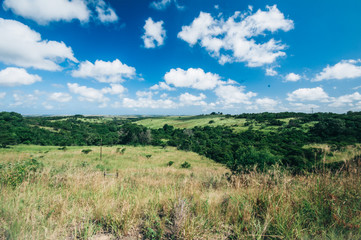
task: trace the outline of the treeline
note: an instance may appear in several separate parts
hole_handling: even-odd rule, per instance
[[[307,114],[303,113],[271,113],[231,115],[224,115],[225,117],[240,118],[246,118],[246,124],[254,122],[277,126],[276,130],[272,131],[253,130],[251,124],[247,131],[235,132],[230,127],[216,126],[195,127],[191,129],[176,129],[172,126],[165,124],[161,129],[151,129],[135,124],[130,120],[120,120],[115,118],[107,121],[87,121],[91,118],[78,115],[67,117],[25,117],[15,112],[0,112],[0,146],[5,147],[9,145],[20,144],[53,145],[62,146],[81,145],[113,145],[122,144],[141,145],[174,146],[181,150],[192,151],[208,157],[229,167],[233,172],[250,171],[256,164],[258,169],[263,170],[277,163],[296,172],[313,169],[320,161],[322,154],[318,149],[305,148],[305,145],[313,143],[330,143],[337,147],[361,142],[361,112],[350,112],[346,114],[324,113]],[[304,126],[310,124],[306,132]],[[288,118],[287,122],[280,120]]]

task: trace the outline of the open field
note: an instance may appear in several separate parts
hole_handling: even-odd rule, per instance
[[[310,173],[305,175],[293,176],[276,167],[267,173],[259,173],[255,172],[228,179],[226,168],[194,153],[179,151],[174,148],[117,146],[103,148],[102,160],[100,160],[99,147],[68,147],[61,151],[58,147],[47,147],[18,145],[8,149],[1,149],[0,239],[206,239],[361,239],[361,186],[360,169],[335,174],[325,173]],[[27,162],[31,157],[38,160],[29,168],[20,168],[24,172],[36,169],[24,178],[16,164]],[[186,161],[191,164],[191,168],[181,168],[181,164]],[[88,155],[81,152],[85,149],[93,149]],[[173,165],[167,166],[168,161],[174,161]],[[120,153],[125,147],[124,154]]]

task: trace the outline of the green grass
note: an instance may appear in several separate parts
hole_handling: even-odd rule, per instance
[[[160,117],[148,118],[137,121],[135,123],[154,129],[162,128],[166,124],[174,126],[176,128],[192,128],[196,126],[226,126],[233,127],[237,129],[243,126],[245,122],[245,119],[236,119],[232,117],[228,118],[224,116],[216,115],[203,115],[205,116],[199,115],[201,116],[174,116]],[[210,121],[214,121],[214,123],[209,123]]]
[[[102,159],[100,159],[100,147],[68,147],[64,151],[57,147],[20,145],[7,149],[0,149],[0,176],[6,175],[9,179],[20,174],[21,178],[16,178],[16,184],[9,185],[5,181],[0,184],[0,239],[194,239],[361,239],[361,183],[360,170],[334,174],[323,172],[296,176],[276,167],[266,173],[253,172],[239,176],[228,177],[228,170],[221,165],[194,153],[181,151],[174,148],[118,146],[102,148]],[[20,166],[40,167],[26,175],[16,172],[26,169]],[[32,166],[28,160],[32,158],[38,159]],[[180,167],[185,162],[190,163],[190,168]],[[83,149],[92,149],[88,154],[81,153]],[[122,155],[118,149],[127,148]],[[4,169],[11,169],[11,176],[7,173]],[[175,162],[168,167],[170,161]]]

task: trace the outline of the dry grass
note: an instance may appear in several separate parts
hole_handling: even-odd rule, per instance
[[[139,239],[326,239],[361,239],[361,187],[360,170],[336,174],[326,173],[293,176],[276,168],[268,173],[255,173],[229,178],[225,168],[207,159],[190,152],[182,152],[172,148],[163,149],[155,147],[127,147],[123,155],[116,152],[116,147],[103,148],[102,162],[99,158],[99,148],[93,147],[90,154],[81,154],[82,147],[70,147],[66,152],[53,147],[19,146],[12,149],[1,150],[1,164],[29,159],[31,154],[45,164],[43,171],[32,178],[15,187],[3,185],[0,190],[0,239],[94,239],[98,238]],[[186,160],[193,166],[189,169],[182,169],[179,165]],[[169,161],[176,162],[170,167],[166,166]],[[109,175],[104,177],[104,168]],[[152,155],[149,159],[145,155]]]

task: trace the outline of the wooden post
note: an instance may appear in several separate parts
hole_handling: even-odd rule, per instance
[[[100,161],[102,161],[102,139],[101,137],[100,148]]]
[[[117,169],[116,172],[116,178],[118,178],[119,174]]]

